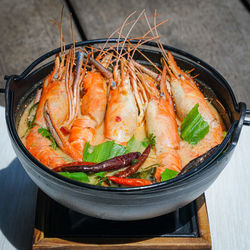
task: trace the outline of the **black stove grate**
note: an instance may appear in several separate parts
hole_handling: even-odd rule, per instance
[[[151,219],[136,221],[113,221],[100,219],[87,216],[73,211],[65,207],[50,199],[50,205],[47,221],[46,229],[44,232],[44,236],[48,238],[52,237],[63,238],[108,238],[129,238],[152,237],[199,237],[197,214],[195,202],[193,202],[182,208],[174,212],[158,217]]]

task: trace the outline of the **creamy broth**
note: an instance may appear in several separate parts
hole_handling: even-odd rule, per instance
[[[30,109],[34,104],[34,100],[32,100],[28,105],[27,104],[23,113],[19,122],[18,128],[17,131],[20,138],[23,144],[26,145],[26,139],[28,126],[27,121],[29,115],[29,111]]]
[[[196,147],[199,147],[207,141],[203,140],[196,145],[191,145],[184,140],[180,139],[180,148],[178,151],[182,161],[182,165],[185,166],[189,162],[195,158],[199,156],[196,151]],[[34,100],[28,104],[23,113],[20,120],[18,128],[18,134],[22,141],[25,146],[26,143],[27,130],[28,128],[27,121],[29,114],[29,110],[34,104]],[[96,133],[93,142],[90,143],[93,145],[97,145],[105,141],[104,134],[104,122],[102,122],[100,126],[96,129]],[[140,168],[142,170],[150,166],[158,163],[156,156],[156,153],[154,147],[151,151],[149,156],[144,163]],[[134,136],[136,141],[141,142],[146,136],[146,132],[145,123],[136,129]],[[58,147],[56,151],[66,162],[73,162],[72,158],[66,154],[61,150]],[[215,113],[216,117],[220,122],[224,130],[225,128],[223,122],[220,116],[217,111],[211,103],[207,101],[208,104],[214,113]],[[177,119],[178,128],[180,128],[181,122]],[[142,146],[141,152],[142,154],[143,148]]]
[[[22,142],[25,146],[26,142],[26,141],[28,126],[27,119],[28,121],[29,112],[31,108],[34,104],[34,100],[32,100],[27,106],[24,111],[21,117],[18,127],[18,134],[21,139]],[[105,142],[104,133],[104,122],[102,122],[100,126],[96,129],[96,133],[93,142],[90,143],[93,145],[97,145],[101,143]],[[135,136],[135,140],[140,141],[142,141],[146,136],[146,132],[145,125],[142,126],[137,128],[134,135]],[[156,155],[154,150],[151,150],[151,152],[148,158],[143,165],[142,168],[152,165],[158,162],[156,160]],[[57,147],[56,151],[59,155],[63,157],[67,162],[73,162],[72,158],[66,154],[61,150]],[[67,135],[66,138],[67,140]]]

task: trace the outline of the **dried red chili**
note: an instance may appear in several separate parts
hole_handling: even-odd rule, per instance
[[[123,171],[121,171],[114,175],[117,177],[127,177],[132,174],[138,171],[139,167],[144,163],[148,156],[152,147],[152,146],[153,145],[149,144],[140,157],[137,159],[138,161],[137,163],[130,166],[126,169]]]
[[[96,164],[97,163],[89,162],[78,161],[70,163],[69,163],[58,166],[52,169],[54,172],[61,172],[62,170],[62,168],[67,167],[76,166],[80,166],[84,165],[87,166]]]
[[[139,186],[143,186],[152,184],[153,183],[149,180],[141,179],[135,179],[123,178],[114,176],[110,176],[108,179],[120,185],[128,186],[132,186],[134,187]]]
[[[93,173],[105,171],[109,171],[119,169],[128,166],[134,160],[141,156],[140,152],[133,152],[127,154],[115,157],[97,164],[89,165],[91,164],[85,164],[85,162],[78,164],[71,163],[70,167],[68,164],[60,166],[58,167],[61,167],[61,171],[74,172],[91,172]]]

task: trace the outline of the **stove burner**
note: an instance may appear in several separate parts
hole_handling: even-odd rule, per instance
[[[50,210],[47,219],[46,231],[44,232],[46,237],[71,238],[87,238],[92,237],[96,238],[100,237],[105,238],[128,238],[151,237],[199,237],[198,223],[197,219],[195,201],[186,206],[172,213],[151,219],[135,221],[114,221],[95,218],[75,212],[61,205],[49,198],[50,200]]]
[[[40,190],[38,190],[36,216],[33,239],[33,249],[91,249],[120,249],[178,249],[182,250],[187,249],[198,249],[196,250],[206,249],[211,250],[211,241],[205,199],[203,194],[193,202],[186,206],[172,213],[151,219],[136,221],[114,221],[99,219],[77,213],[59,204],[47,196]]]

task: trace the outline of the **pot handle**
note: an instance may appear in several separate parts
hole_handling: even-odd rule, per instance
[[[238,105],[239,109],[240,117],[237,125],[232,137],[232,141],[231,145],[234,147],[235,147],[239,139],[239,138],[243,125],[250,125],[249,121],[244,119],[246,118],[246,114],[250,114],[250,111],[246,109],[246,104],[242,102],[241,101]]]
[[[246,114],[244,118],[243,125],[250,126],[250,119],[246,119],[246,118],[250,118],[250,116],[249,117],[246,115],[250,115],[250,111],[250,110],[246,109]]]
[[[10,78],[15,77],[17,76],[15,75],[11,76],[5,75],[4,78],[4,80],[8,81]],[[0,88],[0,94],[5,94],[6,90],[6,86],[5,88]]]
[[[8,82],[12,77],[14,80],[20,76],[16,75],[9,75],[11,76],[5,75],[4,78],[5,82],[6,80],[6,84],[7,86]],[[6,93],[6,86],[5,87],[5,88],[0,88],[0,94],[5,94]]]

